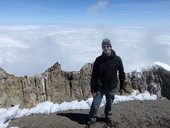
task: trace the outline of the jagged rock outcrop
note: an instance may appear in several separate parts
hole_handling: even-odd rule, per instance
[[[145,69],[140,70],[142,71],[134,71],[128,74],[127,73],[127,78],[131,83],[132,88],[138,90],[142,93],[143,92],[146,90],[150,92],[151,94],[155,94],[159,97],[168,97],[166,98],[170,99],[170,71],[165,70],[164,68],[158,65],[153,65],[152,67]]]
[[[49,100],[56,103],[56,102],[60,103],[64,101],[80,100],[87,99],[90,95],[90,81],[92,69],[93,64],[89,63],[82,67],[79,72],[66,72],[62,70],[59,63],[55,63],[55,64],[44,72],[43,73],[31,76],[17,77],[4,71],[1,67],[0,70],[0,107],[5,107],[13,105],[19,104],[24,107],[30,107],[34,106],[40,102]],[[170,99],[170,72],[157,65],[147,69],[143,69],[142,71],[135,71],[126,74],[126,78],[125,85],[126,93],[131,93],[132,89],[136,89],[143,93],[146,90],[153,94],[157,94],[158,97],[164,96]]]
[[[64,101],[67,101],[87,99],[90,95],[90,85],[89,87],[92,65],[93,64],[87,64],[79,71],[81,72],[66,72],[61,70],[61,67],[59,63],[55,63],[55,64],[44,72],[44,73],[31,76],[17,77],[13,75],[11,75],[7,73],[2,69],[0,71],[0,107],[4,107],[19,104],[22,106],[31,107],[36,105],[37,103],[49,100],[51,101],[60,103]]]

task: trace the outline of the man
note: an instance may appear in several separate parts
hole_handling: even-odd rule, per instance
[[[97,57],[94,63],[92,72],[91,83],[90,82],[91,88],[91,93],[93,97],[93,100],[89,114],[89,121],[88,121],[86,126],[89,127],[90,127],[90,125],[96,122],[98,108],[99,108],[103,95],[105,95],[106,99],[105,114],[106,122],[108,126],[112,127],[112,105],[114,98],[115,93],[117,85],[117,71],[119,72],[120,88],[120,93],[121,95],[124,89],[124,84],[125,76],[124,69],[122,61],[120,57],[116,55],[115,51],[112,48],[111,42],[109,39],[105,38],[102,42],[102,46],[103,52],[101,56]]]

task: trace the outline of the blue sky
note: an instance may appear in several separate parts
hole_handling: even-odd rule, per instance
[[[0,23],[3,24],[57,24],[78,25],[167,25],[170,21],[170,0],[0,0],[0,16],[1,18]]]

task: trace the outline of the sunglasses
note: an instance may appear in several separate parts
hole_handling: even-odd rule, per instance
[[[110,48],[110,46],[108,45],[104,45],[103,48]]]

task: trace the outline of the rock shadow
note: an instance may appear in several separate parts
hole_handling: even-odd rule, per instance
[[[64,116],[68,118],[73,121],[75,121],[80,124],[84,125],[85,123],[86,125],[89,118],[89,115],[88,114],[80,113],[59,113],[56,115],[60,116]],[[98,117],[96,122],[105,122],[105,118],[101,117]]]

